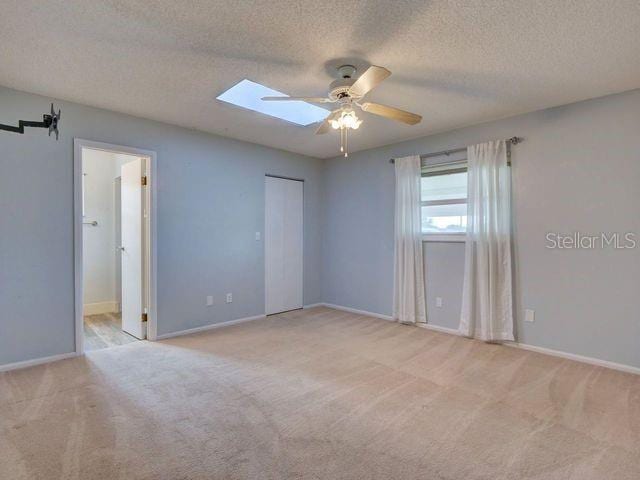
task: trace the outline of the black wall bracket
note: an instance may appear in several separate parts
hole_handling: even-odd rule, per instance
[[[28,121],[20,120],[18,126],[0,124],[0,130],[3,130],[20,134],[24,134],[24,127],[43,128],[48,128],[50,137],[51,133],[55,133],[56,139],[58,141],[59,133],[58,127],[61,115],[60,109],[56,114],[52,102],[51,107],[51,114],[43,114],[43,121]]]

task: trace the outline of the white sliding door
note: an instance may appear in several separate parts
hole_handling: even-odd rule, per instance
[[[265,273],[266,315],[302,308],[303,302],[303,182],[299,181],[266,176],[265,181]]]

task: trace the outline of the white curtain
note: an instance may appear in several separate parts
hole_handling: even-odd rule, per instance
[[[394,264],[395,273],[394,284],[394,302],[393,317],[401,323],[426,323],[426,315],[421,226],[421,163],[419,155],[395,159],[396,188],[395,199],[395,241]]]
[[[468,209],[464,283],[461,319],[459,330],[461,334],[491,342],[513,340],[511,236],[510,183],[510,170],[507,164],[507,145],[505,141],[494,141],[467,147],[468,171]]]

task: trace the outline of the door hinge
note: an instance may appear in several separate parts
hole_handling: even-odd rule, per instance
[[[148,185],[147,184],[147,178],[146,176],[142,176],[141,179],[141,184],[144,186]]]
[[[148,318],[148,314],[146,313],[142,313],[141,317],[142,321],[143,322],[147,322]]]

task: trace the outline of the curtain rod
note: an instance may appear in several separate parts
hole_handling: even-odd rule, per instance
[[[467,150],[467,147],[463,147],[459,148],[424,154],[420,155],[421,160],[428,158],[440,156],[448,156],[454,153],[462,152]],[[509,145],[515,145],[522,142],[522,138],[514,136],[504,141]],[[391,158],[389,163],[395,163],[395,159]]]

